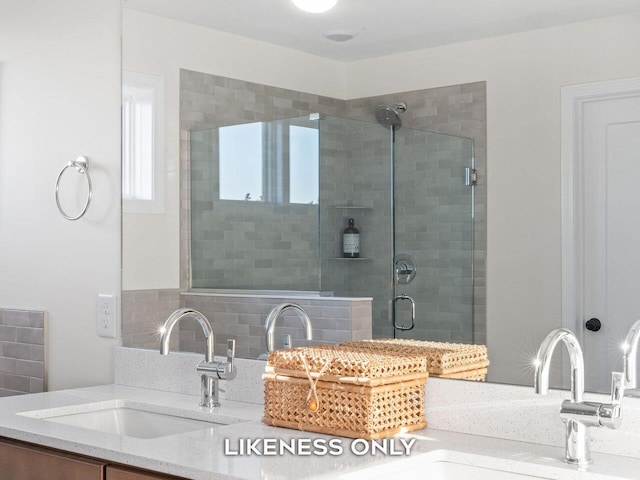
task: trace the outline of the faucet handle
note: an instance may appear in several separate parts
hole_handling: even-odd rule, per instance
[[[199,363],[197,367],[197,371],[213,378],[217,381],[218,379],[231,380],[236,377],[237,370],[235,366],[235,340],[231,339],[227,339],[227,359],[226,363],[218,362],[208,362],[204,361]]]
[[[599,409],[599,413],[600,425],[615,429],[619,427],[622,421],[621,412],[621,404],[624,393],[624,374],[621,372],[612,372],[611,399],[611,404],[602,404]]]
[[[612,405],[620,405],[624,394],[624,374],[621,372],[612,372],[611,400]]]
[[[227,359],[226,364],[222,366],[222,371],[218,370],[218,376],[223,379],[227,380],[231,380],[236,377],[237,370],[235,366],[235,362],[236,340],[232,339],[227,339]]]
[[[237,342],[233,339],[228,339],[227,342],[227,363],[232,369],[234,365],[235,355],[235,342]]]

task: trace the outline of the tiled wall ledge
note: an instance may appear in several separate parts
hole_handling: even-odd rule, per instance
[[[551,390],[547,396],[535,395],[532,387],[513,386],[434,378],[429,378],[426,387],[426,415],[430,428],[483,436],[556,446],[563,446],[565,428],[559,417],[560,403],[570,395],[565,391]],[[115,383],[117,384],[199,395],[200,380],[195,368],[202,359],[202,355],[182,353],[162,357],[155,351],[117,347],[115,351]],[[592,451],[640,458],[640,400],[625,398],[623,402],[623,421],[620,429],[590,428]],[[238,359],[238,376],[233,381],[220,383],[224,391],[220,398],[259,404],[263,404],[263,385],[260,379],[266,363],[260,361]],[[609,403],[607,395],[586,394],[585,400]]]
[[[196,309],[207,315],[214,327],[216,346],[216,351],[225,351],[227,338],[236,339],[236,348],[237,356],[243,358],[257,358],[266,352],[265,329],[265,321],[270,311],[279,304],[286,302],[295,302],[305,309],[311,319],[314,341],[339,342],[367,339],[371,338],[372,325],[371,298],[353,298],[265,294],[203,293],[184,292],[180,294],[182,306]],[[293,346],[301,345],[301,341],[305,339],[303,327],[298,315],[292,310],[285,310],[278,323],[275,335],[275,346],[282,345],[282,336],[286,334],[291,335]],[[204,338],[200,329],[196,322],[185,322],[180,325],[180,351],[204,352]]]
[[[158,329],[164,320],[175,310],[182,307],[192,308],[204,313],[213,324],[217,351],[225,351],[227,338],[236,340],[237,357],[257,358],[266,351],[264,323],[269,312],[277,305],[284,302],[296,302],[308,312],[312,322],[314,340],[325,342],[341,342],[371,338],[372,324],[372,298],[360,298],[328,297],[310,294],[306,295],[274,293],[181,292],[172,290],[159,290],[123,291],[123,343],[125,347],[146,348],[157,348],[159,344]],[[193,322],[181,322],[171,337],[171,349],[190,352],[204,352],[205,344],[204,337],[197,323]],[[294,311],[287,311],[279,321],[275,340],[277,345],[281,344],[283,334],[290,334],[295,347],[305,338],[300,320]]]
[[[0,309],[0,396],[5,396],[26,393],[36,393],[44,391],[45,383],[44,350],[45,336],[45,312],[41,311],[8,309]]]
[[[152,290],[126,290],[122,292],[122,337],[124,346],[140,348],[157,348],[159,344],[158,330],[164,320],[174,311],[180,307],[179,289],[154,289]],[[171,347],[176,350],[179,345],[179,335],[177,330],[171,337]]]

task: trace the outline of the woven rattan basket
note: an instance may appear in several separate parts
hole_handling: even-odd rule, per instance
[[[375,351],[354,350],[347,346],[322,346],[275,351],[270,354],[263,379],[265,390],[265,404],[263,422],[269,425],[355,438],[374,439],[386,437],[402,432],[423,428],[427,425],[424,414],[424,386],[428,376],[425,357],[421,355],[400,355]]]
[[[343,343],[339,345],[355,350],[383,352],[387,353],[392,352],[402,355],[421,355],[426,357],[429,374],[435,377],[454,378],[484,381],[489,363],[486,346],[465,344],[426,341],[405,339],[377,339],[364,341]]]

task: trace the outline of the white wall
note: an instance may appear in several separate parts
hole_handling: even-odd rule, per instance
[[[492,363],[489,378],[511,383],[528,382],[531,375],[529,361],[547,331],[561,324],[560,86],[635,76],[640,75],[640,15],[626,15],[408,53],[353,63],[347,69],[347,97],[358,97],[485,80],[487,84],[488,157],[487,290],[488,344]],[[530,333],[523,336],[524,324]]]
[[[112,348],[118,341],[96,337],[96,296],[99,292],[119,294],[120,282],[120,0],[57,0],[53,2],[0,0],[0,308],[42,309],[48,312],[48,336],[46,358],[49,390],[112,382]],[[94,186],[94,196],[86,216],[75,222],[64,220],[55,206],[54,184],[61,167],[81,154],[87,155],[91,162],[90,170]]]
[[[162,215],[123,214],[123,289],[179,288],[179,170],[180,136],[179,125],[179,72],[181,68],[332,97],[343,98],[345,91],[345,67],[343,63],[205,28],[125,9],[123,13],[123,69],[161,76],[165,81],[165,147],[166,179],[165,184],[166,212]]]

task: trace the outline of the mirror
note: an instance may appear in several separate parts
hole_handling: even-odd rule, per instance
[[[485,223],[476,221],[474,281],[475,338],[486,338],[492,362],[489,380],[517,384],[530,384],[529,358],[549,330],[561,325],[560,190],[560,88],[566,85],[639,75],[637,52],[631,52],[639,21],[633,13],[580,21],[526,32],[377,58],[343,62],[316,57],[127,8],[124,12],[124,69],[163,78],[165,93],[165,213],[157,216],[125,213],[123,223],[124,300],[133,299],[131,311],[125,313],[125,322],[136,316],[147,295],[165,308],[179,307],[183,298],[178,291],[188,288],[190,272],[179,265],[189,265],[188,251],[179,249],[191,240],[188,219],[180,215],[179,186],[180,158],[189,152],[188,133],[194,124],[206,123],[222,111],[229,125],[250,122],[242,119],[227,120],[249,104],[264,105],[270,97],[281,119],[316,112],[341,117],[349,102],[355,119],[374,122],[375,105],[404,100],[410,107],[403,117],[410,128],[420,115],[452,129],[439,132],[462,135],[461,119],[466,112],[473,139],[480,183],[475,202],[476,220],[488,210],[492,213]],[[263,316],[266,303],[220,299],[216,315],[223,319],[234,315],[239,302],[247,315]],[[195,98],[186,99],[184,91],[204,86],[217,93],[219,103],[193,110]],[[492,148],[488,172],[483,172],[487,144]],[[220,341],[242,329],[240,324],[220,335]],[[298,96],[288,104],[281,100],[285,90]],[[486,284],[483,252],[488,247]],[[313,306],[319,300],[304,298]],[[185,332],[185,349],[191,339]],[[464,110],[482,105],[477,111]],[[257,115],[246,108],[244,114]]]
[[[414,110],[401,127],[390,130],[372,121],[375,108],[384,99],[369,97],[370,108],[362,109],[356,102],[331,99],[334,115],[326,115],[322,97],[183,69],[180,73],[180,99],[183,106],[182,125],[188,153],[181,158],[182,187],[187,193],[182,218],[191,221],[185,229],[189,234],[182,258],[191,258],[181,266],[191,288],[258,290],[322,291],[322,298],[295,299],[321,311],[312,315],[314,326],[323,335],[316,340],[334,341],[393,336],[391,316],[397,314],[398,336],[407,337],[405,303],[393,299],[411,298],[421,316],[428,312],[432,326],[417,321],[411,337],[464,344],[477,339],[471,327],[473,275],[472,253],[474,187],[465,183],[465,172],[473,168],[473,142],[467,138],[428,132],[413,126],[447,127]],[[240,354],[255,358],[265,353],[263,321],[270,309],[288,297],[272,302],[263,301],[249,312],[219,311],[199,292],[199,304],[212,319],[217,332],[225,331],[236,338]],[[305,160],[319,165],[319,188],[311,204],[291,201],[297,137],[300,129],[314,136],[316,147],[304,155]],[[273,103],[292,104],[296,97],[324,113],[259,122],[249,122],[263,110],[262,118],[292,114],[276,108],[238,101],[231,109],[206,108],[222,98],[241,98],[258,89]],[[256,175],[254,195],[239,190],[234,198],[224,198],[225,158],[228,151],[254,155],[254,168],[241,170],[243,180]],[[415,284],[391,288],[393,248],[419,260],[421,271]],[[484,122],[474,122],[474,114],[484,117],[484,83],[463,86],[471,107],[465,111],[463,128],[480,138],[484,133]],[[340,237],[350,218],[363,230],[361,256],[344,259]],[[370,302],[368,326],[349,327],[352,307],[332,310],[336,301],[354,298]],[[462,96],[462,87],[438,91],[435,100],[445,112],[451,98]],[[418,106],[428,92],[420,90],[402,94],[409,103]],[[198,336],[191,332],[179,341],[182,349],[193,349]],[[229,130],[243,129],[242,147],[230,143]],[[181,305],[193,307],[193,291],[180,294]],[[228,314],[223,327],[214,324],[220,313]],[[250,134],[261,147],[247,148]],[[477,153],[478,166],[484,162],[483,152]],[[206,112],[193,118],[189,115],[202,110]],[[323,326],[338,322],[342,328]],[[296,339],[301,337],[298,331],[290,333]],[[254,317],[238,317],[247,312]],[[424,242],[416,240],[419,231]],[[396,155],[390,156],[392,144]]]

